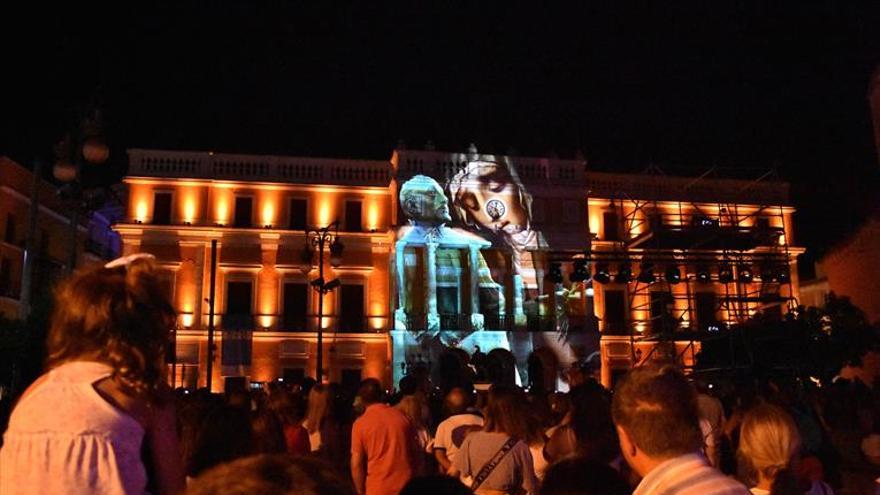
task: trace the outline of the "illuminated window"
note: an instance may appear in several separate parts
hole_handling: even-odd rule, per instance
[[[352,232],[358,232],[362,231],[362,205],[361,201],[353,200],[345,202],[345,228],[344,230]]]
[[[290,214],[289,229],[294,230],[305,230],[307,226],[307,200],[303,199],[295,198],[290,200]]]
[[[154,202],[152,223],[159,225],[167,225],[171,223],[172,199],[172,194],[169,192],[156,192],[154,195]]]
[[[233,227],[248,228],[252,226],[253,210],[253,198],[245,196],[239,196],[235,198],[234,222]]]
[[[5,242],[13,244],[16,242],[15,235],[15,230],[16,226],[15,221],[15,216],[8,212],[6,219],[5,232],[4,238]]]
[[[340,288],[340,300],[339,304],[340,312],[340,331],[345,332],[357,332],[363,330],[364,324],[364,285],[356,284],[347,285],[343,284]]]
[[[603,213],[604,240],[609,241],[619,241],[620,239],[618,220],[617,212],[611,211],[607,211]]]

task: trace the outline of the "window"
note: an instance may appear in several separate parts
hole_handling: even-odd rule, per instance
[[[651,327],[653,332],[658,333],[666,330],[670,331],[674,329],[668,326],[671,324],[668,306],[673,300],[671,294],[665,291],[652,291],[650,294],[650,307]]]
[[[234,221],[233,226],[236,227],[247,228],[252,226],[253,199],[249,197],[240,196],[235,198],[235,202]]]
[[[293,282],[285,282],[283,289],[283,329],[293,331],[297,330],[301,331],[305,330],[307,314],[308,286],[306,283]]]
[[[364,321],[364,289],[363,285],[355,284],[350,285],[342,285],[340,288],[340,330],[344,332],[357,332],[363,329]]]
[[[500,294],[498,289],[494,287],[479,287],[479,305],[480,313],[484,315],[498,315],[500,311]]]
[[[162,225],[167,225],[171,223],[172,195],[170,192],[154,192],[153,224]]]
[[[44,256],[48,255],[49,250],[50,238],[49,232],[45,229],[40,229],[39,248],[39,253]]]
[[[620,239],[618,220],[617,212],[611,211],[607,211],[603,213],[604,240],[609,241],[619,241]]]
[[[4,257],[0,261],[0,295],[8,295],[11,291],[11,259]]]
[[[709,331],[709,327],[717,324],[716,313],[716,296],[714,292],[697,292],[695,297],[696,313],[696,317],[699,331]]]
[[[358,369],[343,369],[341,372],[341,388],[346,391],[352,393],[356,392],[362,379],[362,370]]]
[[[307,200],[295,198],[290,200],[290,214],[289,229],[294,230],[305,230],[307,226]]]
[[[251,314],[251,282],[245,281],[238,281],[227,283],[227,314],[232,315],[247,315]]]
[[[283,368],[283,379],[285,383],[292,384],[302,384],[305,378],[305,370],[302,368]]]
[[[604,333],[612,335],[621,335],[625,333],[626,321],[626,313],[624,291],[620,290],[604,290],[605,303],[604,320]]]
[[[352,232],[360,232],[362,229],[362,203],[359,201],[346,201],[345,206],[345,230]]]
[[[441,314],[455,314],[459,313],[459,296],[458,287],[450,286],[437,286],[437,294],[438,312]]]
[[[15,228],[16,230],[15,217],[10,213],[8,213],[6,218],[5,233],[4,238],[5,242],[13,244],[16,242],[16,235]]]
[[[577,223],[580,218],[580,214],[579,214],[581,206],[578,201],[567,200],[563,202],[563,223]]]
[[[766,217],[759,217],[756,221],[756,228],[761,231],[769,231],[770,229],[770,219]]]

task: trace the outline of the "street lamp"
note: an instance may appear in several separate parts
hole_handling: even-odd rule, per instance
[[[59,181],[65,184],[63,193],[70,199],[72,204],[70,215],[69,261],[66,268],[68,274],[72,273],[75,267],[77,258],[77,231],[79,220],[79,214],[85,199],[79,177],[83,164],[103,164],[109,157],[109,148],[104,141],[102,133],[102,121],[100,111],[92,105],[88,110],[78,126],[74,127],[55,148],[57,160],[53,167],[53,176]]]
[[[340,281],[336,279],[325,281],[324,276],[324,251],[325,245],[329,245],[330,256],[329,260],[334,269],[342,264],[342,254],[344,247],[338,236],[338,220],[323,228],[314,228],[310,227],[306,229],[306,241],[303,249],[300,269],[306,275],[312,271],[313,249],[318,251],[318,277],[310,283],[318,294],[317,360],[316,373],[317,383],[322,383],[323,371],[323,296],[340,286]]]

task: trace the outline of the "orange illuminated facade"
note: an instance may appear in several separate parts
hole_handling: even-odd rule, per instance
[[[804,250],[792,246],[791,215],[786,184],[730,180],[590,172],[585,161],[397,150],[388,161],[348,160],[129,149],[127,218],[114,228],[122,237],[124,253],[147,251],[157,256],[164,284],[177,312],[177,357],[172,380],[176,386],[205,386],[212,240],[217,242],[215,326],[217,349],[212,380],[216,391],[227,385],[314,376],[318,325],[323,326],[325,377],[348,385],[372,376],[389,385],[420,351],[419,331],[462,336],[443,343],[471,353],[467,345],[480,344],[488,354],[496,344],[513,353],[528,348],[514,366],[543,366],[542,379],[550,388],[564,382],[564,368],[593,355],[601,356],[603,382],[610,385],[616,373],[643,362],[663,358],[688,366],[699,347],[699,334],[715,333],[759,313],[782,315],[798,296],[794,258]],[[514,175],[529,223],[541,239],[514,256],[509,248],[482,241],[479,217],[464,228],[453,220],[437,246],[404,243],[415,238],[398,202],[402,184],[413,178],[436,185],[455,207],[454,178],[469,170],[498,170],[501,163]],[[342,284],[323,298],[323,320],[318,322],[318,295],[311,285],[319,270],[302,270],[306,227],[323,227],[337,221],[344,250],[340,267],[325,266],[325,280],[337,278]],[[559,328],[566,328],[571,345],[555,350]],[[586,280],[576,278],[578,263],[586,263]],[[413,293],[403,297],[395,291],[410,286]],[[452,319],[447,306],[461,314]],[[525,346],[518,333],[530,335]]]

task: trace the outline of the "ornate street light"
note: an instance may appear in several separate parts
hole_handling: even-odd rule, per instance
[[[300,270],[305,274],[310,273],[313,265],[314,251],[318,251],[318,277],[310,284],[318,294],[317,354],[316,379],[318,383],[322,383],[323,377],[323,296],[340,286],[340,281],[336,279],[325,281],[324,276],[324,246],[329,246],[330,255],[329,259],[331,266],[335,268],[341,266],[344,247],[338,235],[338,220],[331,224],[322,228],[314,228],[310,227],[306,229],[306,241],[301,256]]]
[[[81,184],[79,180],[79,174],[84,164],[100,165],[106,162],[109,157],[110,151],[102,136],[102,120],[100,111],[91,105],[81,121],[56,147],[56,161],[53,167],[53,176],[59,181],[65,184],[63,192],[70,198],[72,204],[70,218],[69,260],[66,268],[68,273],[72,273],[75,267],[77,258],[77,232],[80,211],[84,198]]]

